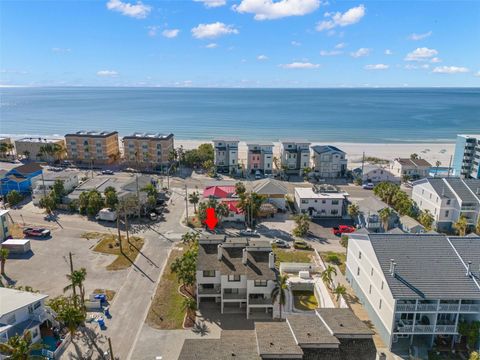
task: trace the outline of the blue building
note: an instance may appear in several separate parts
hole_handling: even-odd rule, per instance
[[[0,193],[2,196],[8,194],[9,191],[15,190],[23,194],[27,194],[31,192],[33,185],[42,173],[42,167],[37,163],[31,163],[19,166],[1,174],[0,183]]]
[[[454,175],[465,178],[469,178],[480,179],[480,135],[457,135],[457,137],[453,162]]]

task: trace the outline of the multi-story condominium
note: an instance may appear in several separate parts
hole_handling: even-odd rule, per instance
[[[311,188],[303,188],[295,187],[294,196],[295,207],[298,212],[305,213],[312,217],[341,217],[344,213],[346,206],[346,198],[345,193],[338,191],[338,189],[330,185],[322,185],[318,186],[314,186]]]
[[[346,173],[347,168],[347,164],[346,153],[338,148],[334,146],[328,145],[317,146],[311,146],[312,152],[312,164],[315,173],[319,176],[323,178],[333,178],[344,177]]]
[[[200,239],[199,244],[196,279],[197,289],[197,304],[201,305],[203,301],[214,301],[220,305],[221,313],[232,312],[245,312],[248,319],[254,313],[266,314],[271,317],[273,312],[273,305],[271,294],[276,282],[277,274],[274,254],[268,240],[263,240],[244,238],[228,238],[224,236],[211,236],[210,238]]]
[[[430,163],[423,159],[397,158],[393,161],[391,170],[393,174],[401,179],[406,177],[413,180],[422,178],[427,177],[430,169],[432,167]]]
[[[426,178],[413,183],[412,198],[421,210],[427,210],[433,215],[435,228],[439,231],[451,231],[454,223],[462,216],[466,217],[468,225],[472,227],[476,225],[480,214],[480,179],[442,178]]]
[[[97,165],[111,164],[118,160],[120,155],[119,148],[118,132],[115,131],[111,132],[104,131],[100,132],[96,131],[79,131],[75,133],[65,135],[66,146],[67,150],[68,158],[76,162]]]
[[[224,138],[213,140],[214,148],[214,163],[218,173],[226,173],[233,174],[237,172],[239,167],[238,156],[238,147],[239,141],[236,139],[229,139]]]
[[[40,161],[48,161],[65,159],[66,153],[64,139],[50,139],[38,137],[29,137],[15,140],[16,153],[18,157],[22,156],[31,160]]]
[[[272,174],[273,152],[273,143],[269,142],[264,143],[247,143],[248,152],[247,159],[247,173],[255,173],[257,170],[264,174]]]
[[[34,205],[38,205],[41,199],[50,194],[57,179],[63,182],[64,189],[66,194],[70,193],[79,183],[78,172],[72,171],[63,171],[59,173],[57,172],[52,172],[46,173],[40,178],[36,180],[32,193],[32,202]]]
[[[460,341],[459,326],[464,322],[469,323],[480,319],[480,287],[479,283],[480,249],[480,237],[449,237],[437,234],[365,234],[353,233],[349,235],[346,266],[346,278],[366,309],[379,334],[389,349],[398,354],[408,354],[410,349],[430,348],[435,345],[440,346],[451,346]]]
[[[172,133],[168,134],[152,133],[140,133],[136,132],[131,135],[123,137],[124,157],[126,162],[132,165],[140,164],[141,165],[166,166],[169,162],[169,155],[174,148],[174,136]]]
[[[480,135],[457,135],[455,150],[453,161],[453,167],[454,175],[466,178],[471,178],[480,179]]]
[[[293,141],[283,140],[281,143],[281,156],[280,161],[281,169],[287,173],[294,173],[302,175],[304,169],[310,166],[310,142]]]

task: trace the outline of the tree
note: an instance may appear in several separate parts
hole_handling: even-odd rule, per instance
[[[32,339],[31,332],[28,330],[21,335],[16,335],[12,336],[5,342],[0,344],[0,354],[5,356],[9,359],[14,360],[27,360],[31,358],[30,353],[34,350],[39,350],[44,346],[40,344],[33,344]]]
[[[272,160],[273,164],[274,164],[276,169],[277,169],[277,171],[281,170],[281,167],[280,162],[278,158],[279,157],[274,156]]]
[[[6,248],[2,248],[4,247],[0,248],[0,274],[4,275],[5,273],[5,265],[9,255],[9,250]]]
[[[191,248],[185,252],[182,256],[174,260],[170,267],[171,272],[176,274],[177,278],[184,286],[186,288],[192,287],[195,283],[196,279],[196,271],[197,253],[197,249]],[[190,291],[189,291],[192,295],[194,294]]]
[[[454,229],[456,230],[459,236],[464,236],[466,235],[466,231],[468,227],[468,225],[467,218],[463,215],[461,215],[457,221],[453,224]]]
[[[474,351],[474,352],[471,353],[469,357],[469,360],[480,360],[479,352]]]
[[[327,287],[331,289],[333,284],[333,275],[335,275],[336,277],[337,273],[336,268],[330,265],[328,265],[326,269],[321,273],[321,277],[323,282],[326,283]]]
[[[418,220],[425,228],[428,231],[432,229],[432,224],[433,226],[434,219],[433,215],[428,211],[430,210],[424,210],[426,211],[421,211],[420,215],[418,216]]]
[[[85,320],[85,312],[81,309],[75,305],[74,299],[68,299],[63,302],[59,307],[57,313],[57,319],[65,325],[69,331],[72,339],[76,330]]]
[[[84,304],[85,294],[85,289],[83,284],[86,278],[87,273],[85,268],[82,268],[78,270],[74,270],[72,274],[67,274],[66,276],[67,278],[70,282],[71,283],[64,288],[64,292],[65,292],[73,288],[73,287],[77,288],[78,287],[80,299],[83,308]]]
[[[53,191],[52,191],[54,199],[57,204],[61,202],[61,200],[65,193],[64,181],[60,179],[56,179],[53,185]]]
[[[199,192],[197,191],[194,192],[188,195],[189,203],[193,204],[194,208],[194,213],[197,213],[196,205],[199,203],[200,199]]]
[[[303,173],[304,179],[308,179],[309,174],[314,170],[310,167],[306,167],[303,169]]]
[[[441,161],[437,160],[435,163],[436,168],[435,177],[438,175],[438,170],[441,164]]]
[[[340,245],[346,248],[348,247],[348,235],[342,235],[340,241]]]
[[[246,188],[243,182],[237,182],[235,185],[235,191],[236,195],[240,197],[246,194]]]
[[[480,235],[480,218],[479,216],[476,226],[476,231],[477,235]]]
[[[245,193],[239,197],[240,199],[238,207],[243,211],[245,215],[245,219],[248,226],[253,228],[261,206],[266,200],[265,196],[254,193]]]
[[[411,161],[412,160],[415,160],[419,158],[418,154],[414,153],[413,152],[410,156]]]
[[[151,196],[155,197],[155,201],[157,199],[158,195],[158,191],[155,185],[154,185],[150,183],[140,190],[147,193],[147,196]]]
[[[219,203],[215,210],[215,212],[220,221],[224,218],[229,216],[230,210],[229,212],[229,208],[227,204],[222,202],[223,203]]]
[[[346,293],[346,287],[340,284],[332,291],[336,297],[336,301],[339,307],[340,307],[340,297],[345,295]]]
[[[6,195],[7,200],[10,205],[10,206],[14,206],[18,204],[23,198],[21,194],[17,191],[15,190],[11,190],[13,191],[8,192],[7,197]]]
[[[356,219],[360,212],[359,207],[357,204],[352,204],[348,205],[348,210],[347,208],[348,213],[352,218]]]
[[[195,311],[197,308],[197,304],[194,298],[190,297],[184,297],[182,302],[182,306],[183,310],[187,312],[187,316],[190,318],[191,317],[191,313]]]
[[[101,210],[104,205],[104,201],[102,198],[101,194],[96,190],[91,190],[88,195],[88,203],[86,211],[89,216],[94,216]]]
[[[30,158],[30,152],[27,150],[23,152],[23,154],[25,157],[25,159],[29,160]]]
[[[56,208],[57,204],[54,192],[52,191],[50,194],[45,197],[41,198],[39,202],[39,207],[45,209],[47,214],[51,214]]]
[[[385,232],[387,232],[389,228],[390,219],[393,214],[393,212],[390,208],[386,207],[386,208],[381,209],[378,213],[384,227]]]
[[[111,186],[109,186],[104,190],[105,202],[105,206],[110,209],[115,209],[117,204],[118,204],[118,197],[117,192],[115,188]]]
[[[280,275],[277,279],[275,287],[273,288],[271,293],[272,303],[274,303],[278,302],[279,305],[280,319],[282,319],[282,309],[286,302],[286,296],[288,288],[287,279],[288,281],[288,275],[284,274],[286,275]]]
[[[307,235],[309,230],[310,221],[310,217],[306,214],[299,214],[294,217],[294,222],[295,220],[296,225],[292,232],[294,236],[303,237]]]
[[[197,244],[200,237],[200,234],[196,232],[192,231],[193,232],[188,232],[182,235],[181,239],[184,244],[191,246],[195,246],[196,242]]]
[[[82,191],[84,192],[80,193],[78,201],[78,209],[80,213],[81,214],[85,215],[86,214],[86,210],[88,206],[89,200],[89,192],[87,191]]]

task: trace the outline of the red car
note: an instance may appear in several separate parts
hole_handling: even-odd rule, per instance
[[[351,233],[355,231],[357,229],[353,226],[345,225],[340,225],[337,227],[333,227],[332,230],[333,234],[337,236],[339,236],[343,234],[344,233]]]
[[[46,237],[50,236],[51,233],[50,230],[43,228],[34,228],[28,227],[23,230],[24,235],[32,237]]]

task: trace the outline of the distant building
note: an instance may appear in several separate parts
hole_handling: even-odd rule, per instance
[[[281,170],[287,173],[302,175],[305,168],[310,167],[310,142],[302,141],[294,141],[282,140],[281,143],[281,155],[280,160]]]
[[[169,155],[174,148],[174,134],[148,133],[140,133],[136,132],[131,135],[123,137],[124,158],[127,163],[131,165],[135,165],[139,164],[143,166],[166,166],[169,162]]]
[[[477,223],[480,215],[480,179],[443,178],[427,178],[413,182],[412,198],[421,210],[427,210],[434,216],[434,222],[433,226],[439,231],[443,231],[448,232],[453,230],[452,226],[461,216],[465,217],[469,226],[473,228]]]
[[[214,150],[214,162],[217,172],[221,173],[236,174],[239,168],[238,153],[238,147],[239,141],[236,139],[231,139],[223,138],[213,140]]]
[[[24,195],[28,194],[32,191],[32,187],[39,178],[43,171],[41,166],[37,163],[32,162],[27,164],[16,167],[4,173],[0,179],[0,195],[7,195],[10,191],[15,190]]]
[[[9,227],[9,223],[8,218],[9,214],[9,210],[2,210],[4,209],[0,210],[0,243],[4,241],[10,236]]]
[[[118,132],[114,131],[112,132],[104,131],[100,132],[96,131],[79,131],[75,133],[65,135],[66,146],[67,150],[68,158],[75,162],[96,165],[101,165],[110,164],[118,161],[120,156],[119,145]]]
[[[342,217],[346,207],[346,194],[339,191],[336,187],[329,185],[322,185],[320,186],[314,186],[310,188],[306,188],[296,187],[294,191],[294,197],[295,207],[298,212],[305,213],[312,217]]]
[[[334,146],[328,145],[316,146],[311,146],[312,152],[312,162],[315,174],[323,178],[334,178],[345,177],[347,169],[347,164],[346,153],[338,148]]]
[[[346,277],[367,312],[379,335],[390,350],[401,357],[413,352],[424,353],[435,345],[451,348],[460,341],[459,327],[462,322],[468,323],[480,320],[480,287],[478,282],[480,261],[480,237],[449,237],[437,234],[363,234],[353,233],[349,235],[346,266]]]
[[[53,188],[54,184],[56,180],[62,180],[65,192],[66,193],[70,193],[79,183],[78,172],[74,171],[63,171],[61,172],[49,172],[44,174],[43,178],[39,178],[35,183],[34,188],[32,194],[32,203],[35,205],[39,205],[41,199],[50,194]]]
[[[24,157],[31,160],[40,161],[51,161],[64,159],[66,155],[65,144],[64,139],[51,139],[39,137],[27,137],[15,141],[15,145],[17,157]],[[57,151],[53,150],[56,146]]]
[[[395,227],[398,223],[398,216],[389,205],[384,202],[373,196],[361,200],[357,202],[359,209],[359,216],[358,216],[360,225],[365,228],[370,232],[384,232],[390,229]],[[379,213],[386,208],[387,208],[393,211],[388,221],[388,225],[385,230],[385,225],[380,217]]]
[[[403,177],[407,177],[412,180],[420,179],[428,176],[429,171],[432,166],[430,163],[423,159],[397,158],[393,162],[392,167],[392,171],[393,175],[403,179]]]
[[[454,175],[459,177],[480,179],[480,135],[457,135],[457,137],[453,162]]]
[[[286,201],[285,197],[288,193],[288,189],[279,181],[274,179],[262,179],[253,182],[252,184],[253,186],[252,191],[260,195],[265,196],[268,202],[274,205],[276,208],[284,210],[286,207]]]
[[[367,164],[363,166],[363,173],[361,168],[359,168],[359,174],[361,177],[363,183],[372,183],[376,184],[382,182],[400,183],[401,178],[394,175],[388,168],[377,165],[371,164]]]
[[[422,225],[416,220],[409,216],[405,215],[400,217],[400,219],[401,229],[405,232],[414,234],[418,234],[425,233],[426,231],[425,227]]]
[[[247,173],[249,174],[254,173],[258,171],[263,174],[272,174],[273,154],[273,143],[269,142],[264,143],[247,143],[248,152],[247,159]]]
[[[10,146],[13,146],[11,139],[8,137],[0,137],[0,147],[1,145],[0,152],[0,157],[3,159],[7,159],[12,160],[14,157],[14,147],[10,149]]]
[[[215,185],[205,187],[203,193],[203,198],[206,199],[213,198],[219,201],[219,203],[223,203],[227,205],[229,210],[229,214],[228,217],[222,219],[222,221],[226,221],[241,222],[245,221],[245,215],[243,211],[239,206],[239,198],[236,194],[234,185]]]

